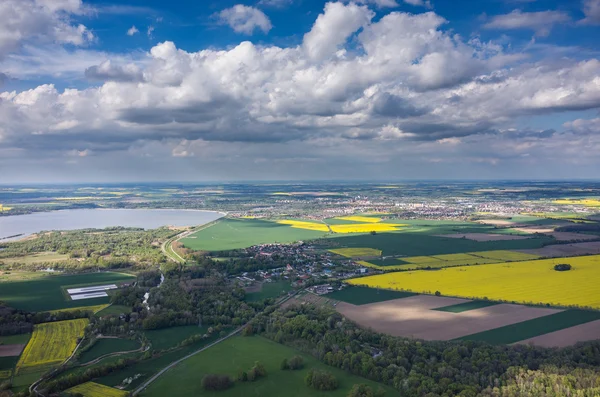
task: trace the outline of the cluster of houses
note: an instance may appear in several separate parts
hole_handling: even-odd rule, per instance
[[[275,261],[286,263],[285,266],[267,270],[261,270],[250,273],[244,273],[236,278],[239,283],[246,287],[252,285],[255,281],[266,282],[282,279],[290,280],[295,287],[301,287],[311,285],[316,281],[321,282],[331,279],[342,279],[354,277],[358,274],[365,274],[369,272],[368,268],[361,266],[350,260],[339,261],[333,262],[330,253],[319,252],[313,247],[302,242],[294,244],[264,244],[251,247],[246,250],[246,254],[262,259],[271,258]]]

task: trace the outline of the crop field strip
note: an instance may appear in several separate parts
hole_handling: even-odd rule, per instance
[[[59,364],[71,355],[77,344],[77,338],[83,336],[84,330],[88,323],[88,319],[77,319],[39,324],[35,325],[34,331],[30,340],[22,354],[17,365],[17,373],[32,367],[48,367]]]
[[[469,302],[461,303],[453,305],[437,308],[431,309],[433,310],[454,313],[460,313],[468,311],[473,310],[479,309],[491,306],[498,305],[498,302],[484,301],[471,301]]]
[[[94,306],[108,303],[108,297],[86,300],[84,305],[81,301],[69,300],[64,288],[68,287],[98,285],[130,281],[135,280],[133,276],[124,273],[108,272],[101,273],[91,273],[72,275],[55,275],[16,281],[9,280],[0,282],[0,300],[15,308],[30,311],[47,311],[80,307],[85,305]]]
[[[88,383],[81,384],[67,390],[68,393],[75,394],[80,394],[86,397],[127,397],[129,393],[118,389],[102,385],[97,383],[91,382],[86,382]]]
[[[482,341],[493,344],[510,344],[515,343],[538,336],[565,329],[597,320],[600,320],[600,312],[596,311],[574,310],[567,310],[561,312],[498,328],[457,338],[457,340],[469,340]]]
[[[371,288],[359,287],[348,287],[341,290],[332,292],[325,295],[324,296],[328,298],[349,303],[355,305],[361,305],[409,297],[417,295],[413,293]]]
[[[480,299],[531,304],[545,304],[564,307],[575,306],[582,308],[600,309],[600,291],[597,287],[600,276],[600,256],[591,256],[491,264],[475,266],[446,268],[431,272],[415,271],[390,273],[348,280],[349,284],[419,293],[433,294],[436,290],[446,296],[453,296],[471,299]],[[571,264],[574,270],[559,272],[553,269],[554,265],[564,263]]]
[[[117,352],[132,351],[141,347],[140,343],[136,340],[116,338],[100,338],[89,350],[83,351],[79,357],[79,362],[86,363],[94,360],[104,355]]]
[[[558,313],[559,309],[533,307],[511,304],[500,304],[456,313],[445,311],[439,311],[434,309],[469,303],[466,299],[433,296],[429,295],[416,295],[411,297],[372,303],[358,306],[343,302],[338,303],[334,308],[344,316],[362,326],[388,335],[428,340],[450,340],[476,333],[491,330],[496,328]]]
[[[502,262],[530,260],[540,258],[536,255],[502,250],[500,251],[490,251],[472,252],[431,256],[424,256],[404,257],[395,259],[395,265],[393,259],[390,258],[381,265],[370,260],[358,262],[362,265],[380,270],[414,270],[428,268],[440,268],[456,266],[488,264]],[[337,250],[330,250],[331,252],[343,250],[342,248]]]
[[[448,254],[460,254],[476,252],[499,251],[509,251],[540,248],[544,246],[556,242],[553,238],[545,236],[537,236],[522,240],[492,241],[477,241],[442,237],[423,233],[417,233],[410,231],[404,232],[353,235],[332,235],[318,243],[320,248],[327,249],[350,248],[370,248],[382,251],[383,256],[413,257],[418,256],[436,256]]]

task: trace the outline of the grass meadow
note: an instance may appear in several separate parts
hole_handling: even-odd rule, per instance
[[[342,370],[326,366],[310,356],[298,352],[293,349],[258,336],[251,337],[233,337],[205,351],[194,356],[175,367],[156,380],[142,395],[148,397],[171,395],[184,396],[220,396],[224,397],[243,396],[280,397],[284,395],[288,397],[301,397],[318,396],[345,397],[355,383],[365,383],[376,389],[380,386],[386,390],[388,396],[397,395],[390,388],[368,380],[351,375]],[[254,382],[236,382],[232,389],[216,392],[208,392],[202,389],[201,382],[203,375],[210,373],[228,374],[235,377],[239,369],[246,370],[252,367],[256,361],[260,361],[267,369],[267,376]],[[304,379],[310,367],[329,371],[337,378],[340,384],[338,389],[327,392],[310,389],[304,383]],[[300,354],[304,359],[304,369],[291,371],[282,371],[279,366],[284,358],[290,358]]]
[[[326,295],[327,298],[341,301],[356,305],[360,305],[408,297],[416,295],[415,293],[396,291],[383,289],[369,288],[357,286],[351,286],[338,291],[335,291]]]
[[[79,362],[86,363],[108,354],[118,352],[135,350],[140,348],[141,344],[137,340],[114,338],[103,338],[98,340],[90,349],[82,353],[79,357]]]
[[[262,300],[272,298],[276,298],[280,296],[285,292],[291,291],[292,287],[290,281],[277,281],[270,283],[266,282],[262,284],[262,287],[260,291],[249,293],[246,294],[246,301],[251,302],[261,301]]]

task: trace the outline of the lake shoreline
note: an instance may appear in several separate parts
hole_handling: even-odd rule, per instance
[[[21,241],[42,232],[76,230],[87,229],[103,229],[113,227],[126,227],[147,229],[155,229],[161,227],[183,227],[200,226],[214,221],[227,215],[227,213],[220,211],[188,209],[155,209],[151,208],[123,209],[102,208],[100,209],[65,209],[27,214],[0,217],[0,243]]]

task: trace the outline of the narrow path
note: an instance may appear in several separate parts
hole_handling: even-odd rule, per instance
[[[80,367],[84,367],[95,364],[100,361],[106,358],[114,356],[139,352],[143,352],[147,351],[150,347],[150,346],[145,347],[147,348],[141,347],[135,350],[116,352],[106,354],[86,363],[79,365]]]

